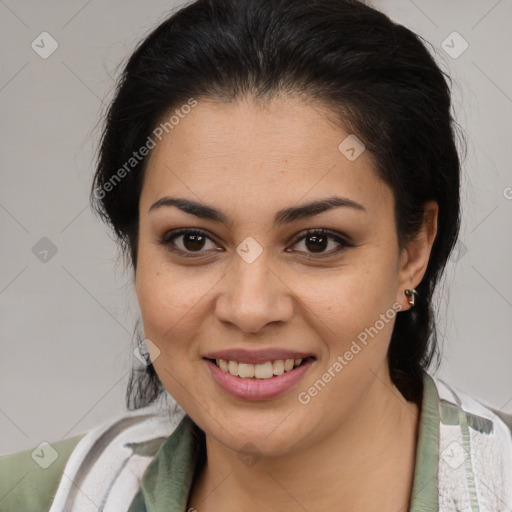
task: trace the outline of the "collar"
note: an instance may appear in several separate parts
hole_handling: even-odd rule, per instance
[[[196,469],[200,458],[205,456],[206,445],[203,431],[186,414],[175,430],[164,443],[144,474],[139,490],[130,507],[129,512],[145,512],[180,511],[185,512]],[[423,389],[415,467],[411,502],[409,512],[438,511],[438,472],[440,415],[439,410],[439,396],[433,379],[424,371],[423,378]]]

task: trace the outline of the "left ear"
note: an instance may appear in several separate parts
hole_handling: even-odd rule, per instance
[[[436,201],[427,201],[425,205],[423,220],[422,224],[415,238],[407,243],[403,249],[401,254],[397,296],[397,300],[402,306],[402,310],[410,309],[408,299],[405,295],[405,290],[414,288],[419,285],[426,271],[432,248],[437,232],[438,205]]]

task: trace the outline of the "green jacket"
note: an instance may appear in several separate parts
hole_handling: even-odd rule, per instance
[[[205,454],[205,435],[181,409],[172,412],[159,402],[145,408],[130,412],[85,434],[32,449],[0,457],[0,511],[4,512],[110,512],[185,512],[196,464]],[[410,512],[442,512],[451,510],[486,511],[512,510],[512,416],[499,413],[462,393],[453,391],[446,383],[425,373],[419,435]]]

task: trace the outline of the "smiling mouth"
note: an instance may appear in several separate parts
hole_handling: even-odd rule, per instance
[[[310,356],[303,359],[279,359],[256,364],[244,363],[222,359],[207,359],[221,369],[224,372],[236,377],[247,379],[255,379],[266,380],[274,378],[291,371],[311,360],[315,360],[315,356]]]

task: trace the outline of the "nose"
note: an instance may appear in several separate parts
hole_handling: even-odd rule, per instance
[[[247,262],[242,258],[237,256],[233,267],[222,282],[222,288],[217,298],[215,310],[217,318],[222,322],[231,324],[245,333],[257,333],[264,329],[267,324],[276,323],[285,323],[291,319],[294,311],[293,302],[293,292],[287,283],[279,276],[277,271],[269,263],[265,250],[252,264]]]

